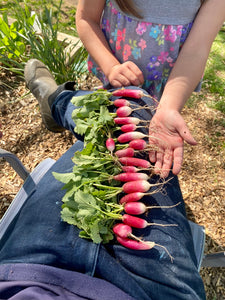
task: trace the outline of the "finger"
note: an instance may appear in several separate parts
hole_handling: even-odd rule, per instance
[[[128,67],[131,71],[133,75],[133,79],[131,76],[132,83],[136,85],[140,85],[144,83],[144,77],[142,72],[136,64],[132,62],[129,62]]]
[[[151,163],[155,163],[156,161],[156,152],[154,151],[150,151],[149,154],[149,159]]]
[[[141,83],[138,77],[134,76],[131,76],[134,78],[130,78],[131,84],[135,86],[140,86],[141,84]]]
[[[112,79],[110,82],[113,87],[117,87],[128,86],[131,84],[129,80],[122,74],[117,74],[117,75],[116,79]]]
[[[136,86],[140,85],[140,81],[138,77],[131,69],[127,68],[123,70],[122,74],[130,83],[130,85],[134,85]]]
[[[173,160],[173,152],[172,150],[167,148],[165,151],[163,159],[163,163],[162,167],[161,176],[162,177],[164,178],[168,176],[172,166]]]
[[[156,159],[155,166],[154,170],[156,174],[160,174],[162,169],[162,165],[164,153],[161,151],[162,152],[157,152],[156,155]]]
[[[156,145],[156,141],[155,139],[151,139],[150,136],[153,136],[151,132],[151,126],[149,129],[149,145],[150,149],[152,146],[152,150],[149,150],[149,158],[150,162],[155,163],[156,161],[156,155],[157,151],[155,151],[156,147],[157,147]]]
[[[118,88],[122,87],[121,83],[117,80],[114,80],[110,81],[110,83],[113,87]]]
[[[172,171],[174,175],[178,175],[181,170],[181,168],[183,160],[183,146],[181,147],[179,147],[174,150],[173,168]]]
[[[178,126],[178,131],[180,135],[184,140],[185,141],[189,144],[192,145],[196,145],[197,143],[197,142],[193,137],[190,132],[187,126],[186,125],[185,123],[184,125],[179,128]]]

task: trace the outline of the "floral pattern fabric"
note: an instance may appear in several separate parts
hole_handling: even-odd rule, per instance
[[[136,20],[123,14],[114,7],[110,0],[107,0],[106,3],[102,20],[102,29],[114,55],[115,55],[120,62],[133,61],[142,71],[145,79],[143,87],[151,95],[159,101],[168,77],[175,62],[182,46],[187,37],[192,26],[192,22],[185,25],[164,25]],[[108,82],[107,78],[91,57],[88,58],[88,69],[101,80],[103,84],[107,84]]]

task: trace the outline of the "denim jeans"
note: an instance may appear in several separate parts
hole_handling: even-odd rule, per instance
[[[83,148],[83,142],[78,140],[53,166],[42,179],[30,195],[14,221],[9,227],[0,244],[0,263],[32,263],[43,264],[65,269],[77,271],[107,280],[138,300],[179,300],[201,300],[205,299],[205,295],[203,283],[197,269],[197,264],[194,252],[192,237],[188,221],[186,217],[185,208],[177,176],[170,175],[170,180],[165,185],[163,191],[143,198],[143,202],[147,205],[172,205],[182,203],[170,209],[154,209],[144,216],[148,222],[174,224],[178,225],[169,227],[149,226],[144,229],[137,229],[133,230],[134,235],[141,236],[144,240],[153,241],[159,245],[165,246],[174,259],[172,262],[165,249],[157,246],[150,250],[144,251],[130,250],[113,241],[107,244],[95,244],[88,240],[79,238],[79,229],[60,220],[61,200],[65,192],[62,188],[63,184],[54,179],[52,172],[71,172],[73,165],[71,158],[74,152]],[[63,91],[57,97],[52,106],[52,113],[57,123],[73,132],[75,125],[71,117],[74,107],[70,101],[73,96],[78,96],[89,92],[79,91]],[[147,120],[151,119],[151,113],[147,110],[138,110],[132,115]],[[144,98],[141,104],[151,104],[150,98]],[[153,183],[157,181],[157,176],[150,179]]]

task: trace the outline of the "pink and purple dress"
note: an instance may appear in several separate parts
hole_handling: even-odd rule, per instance
[[[142,70],[145,80],[142,88],[149,92],[149,94],[158,99],[160,99],[169,75],[181,48],[189,33],[196,15],[200,6],[200,0],[189,0],[188,3],[184,0],[135,0],[134,3],[139,10],[143,18],[139,19],[130,15],[127,15],[121,11],[114,0],[106,0],[105,6],[101,23],[102,29],[112,51],[120,62],[132,61]],[[89,55],[88,62],[88,69],[101,80],[103,84],[107,84],[108,80],[103,72]]]

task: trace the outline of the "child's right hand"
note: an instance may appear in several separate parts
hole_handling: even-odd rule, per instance
[[[108,76],[108,79],[110,83],[113,87],[120,87],[133,85],[136,86],[142,85],[144,82],[144,78],[142,72],[137,66],[136,64],[131,61],[127,61],[127,62],[121,64],[117,64],[112,67]]]
[[[183,153],[184,141],[193,146],[197,144],[195,140],[192,136],[182,116],[178,111],[174,110],[159,108],[156,112],[152,119],[150,123],[149,133],[150,137],[149,139],[149,143],[158,146],[158,151],[150,151],[149,156],[150,161],[155,164],[155,173],[160,174],[160,176],[164,178],[168,176],[171,166],[173,174],[176,175],[180,172],[182,164],[183,158]]]

